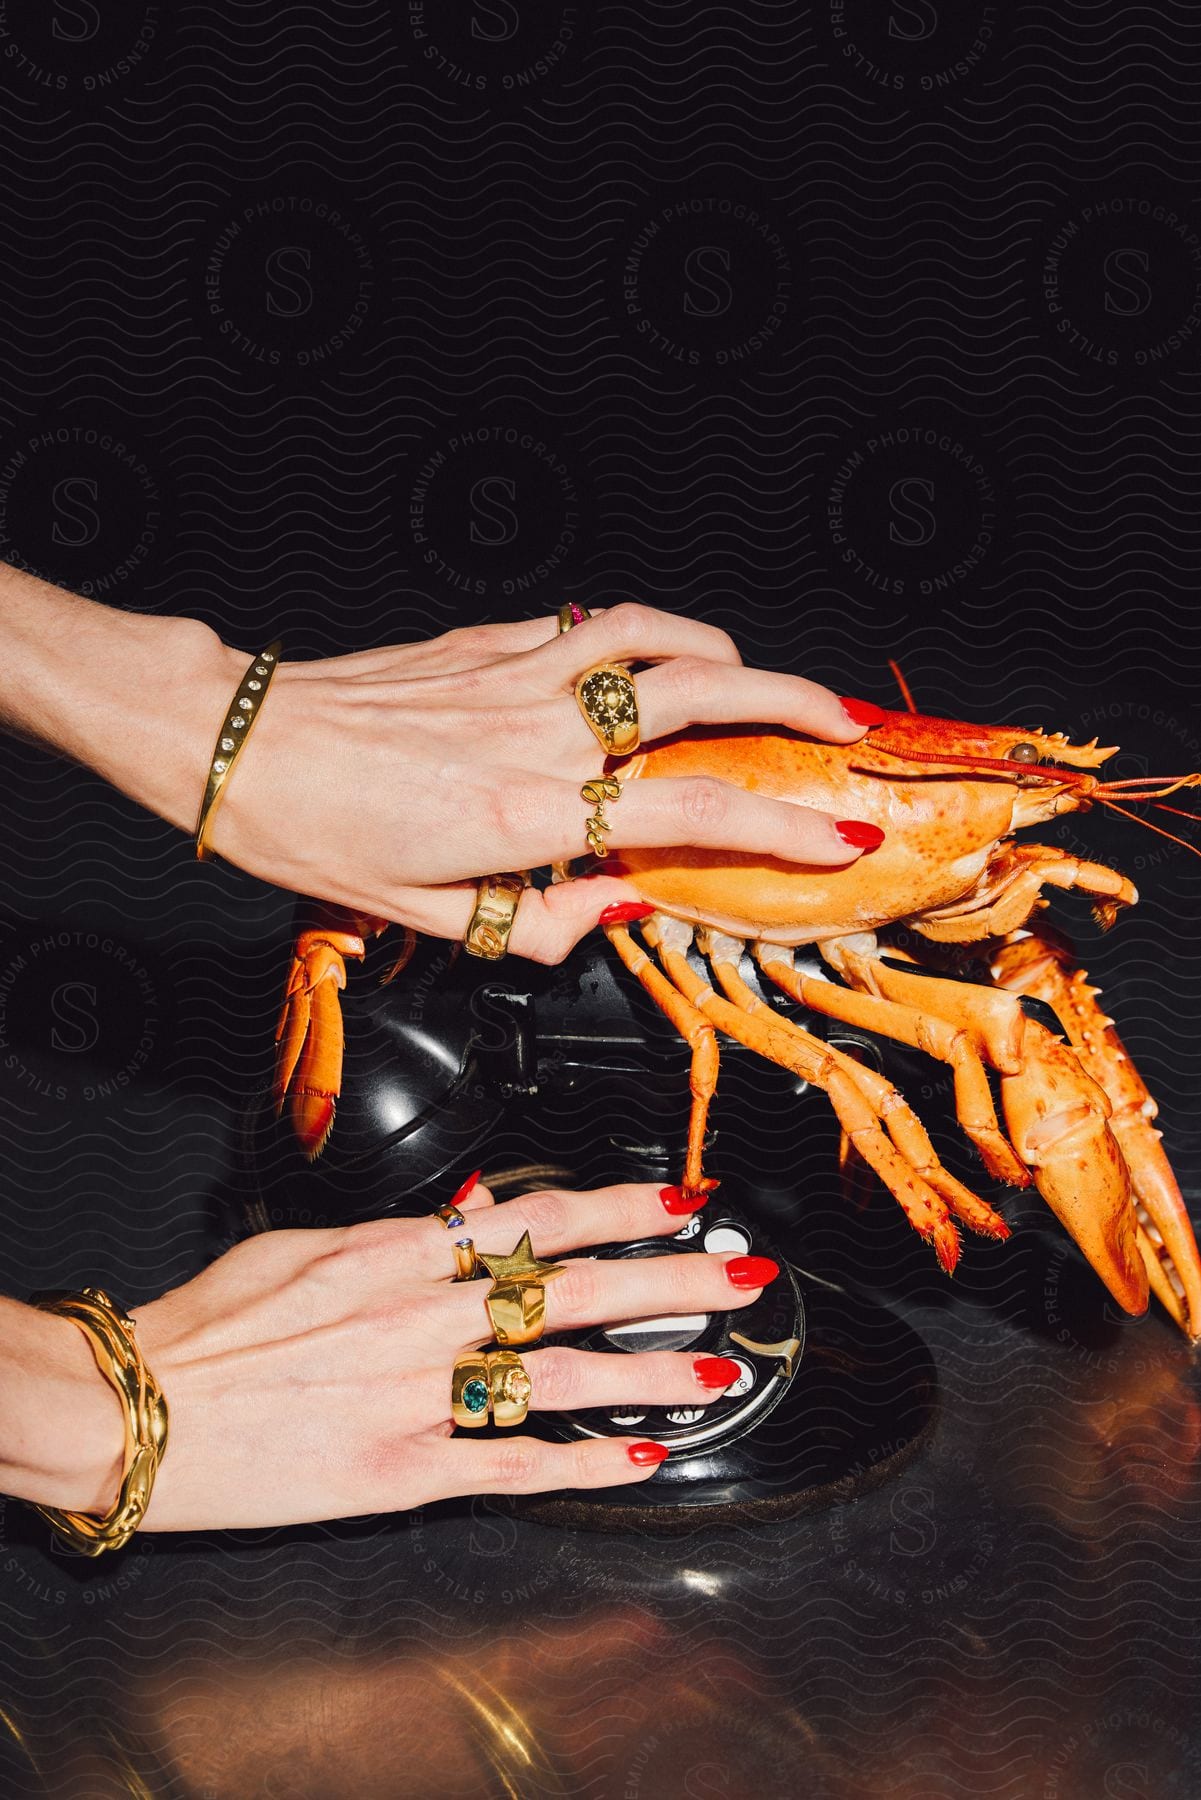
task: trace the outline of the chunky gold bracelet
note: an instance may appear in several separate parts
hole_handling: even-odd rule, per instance
[[[206,840],[208,825],[238,756],[249,737],[277,666],[282,645],[277,640],[251,662],[236,692],[215,743],[195,835],[197,860],[211,860],[214,855]]]
[[[168,1437],[168,1403],[145,1363],[135,1337],[134,1321],[101,1289],[89,1287],[76,1294],[57,1294],[37,1299],[34,1305],[75,1322],[88,1338],[99,1369],[121,1398],[125,1427],[124,1469],[117,1501],[104,1519],[34,1503],[34,1507],[70,1547],[90,1558],[125,1545],[143,1521]]]

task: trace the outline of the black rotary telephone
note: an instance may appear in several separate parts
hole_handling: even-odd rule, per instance
[[[341,996],[346,1042],[343,1085],[333,1134],[320,1160],[307,1165],[263,1096],[246,1116],[235,1201],[238,1231],[428,1213],[446,1200],[468,1168],[481,1164],[500,1198],[548,1184],[594,1187],[615,1181],[678,1182],[688,1110],[688,1053],[673,1029],[594,937],[553,970],[511,958],[487,964],[440,940],[420,939],[401,972],[386,980],[397,953],[391,935],[371,945]],[[723,1045],[723,1070],[707,1167],[722,1185],[676,1235],[578,1252],[584,1256],[637,1257],[721,1251],[772,1257],[782,1271],[754,1303],[729,1314],[641,1319],[549,1339],[599,1350],[690,1349],[731,1358],[740,1379],[706,1408],[612,1408],[531,1415],[527,1428],[556,1439],[637,1432],[670,1446],[669,1459],[640,1487],[530,1503],[539,1516],[671,1526],[703,1507],[749,1515],[796,1512],[851,1480],[877,1479],[919,1445],[933,1418],[934,1368],[921,1340],[891,1311],[791,1266],[781,1245],[800,1201],[786,1155],[773,1149],[771,1122],[800,1105],[796,1080],[735,1045]],[[762,987],[748,958],[742,974],[773,1006],[790,1004]],[[805,1016],[806,1027],[848,1038],[845,1028]],[[813,1117],[834,1146],[825,1104]]]

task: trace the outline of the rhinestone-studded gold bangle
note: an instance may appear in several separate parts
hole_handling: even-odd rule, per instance
[[[236,692],[215,744],[195,835],[197,860],[211,860],[215,854],[205,841],[209,822],[238,756],[249,736],[260,710],[279,660],[282,644],[277,640],[253,660]]]

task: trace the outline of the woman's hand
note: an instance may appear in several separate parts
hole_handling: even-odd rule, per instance
[[[207,840],[221,856],[256,876],[358,914],[457,939],[466,931],[480,876],[583,857],[588,810],[579,786],[602,771],[605,758],[573,699],[575,681],[588,667],[610,659],[643,665],[637,676],[643,739],[648,742],[693,724],[774,723],[840,744],[859,740],[878,710],[800,678],[743,667],[731,638],[709,625],[639,605],[620,604],[559,635],[556,616],[455,631],[411,645],[281,666],[213,817]],[[0,699],[0,722],[85,763],[147,808],[190,833],[194,830],[218,728],[255,649],[233,650],[197,621],[126,614],[71,595],[0,564],[0,662],[9,678]],[[830,815],[712,779],[639,779],[610,811],[611,846],[702,846],[820,865],[845,865],[861,854]],[[611,866],[602,874],[523,895],[508,945],[516,954],[559,962],[613,902],[638,898]]]
[[[411,1508],[450,1496],[603,1487],[638,1482],[652,1473],[663,1453],[631,1436],[553,1445],[515,1429],[486,1439],[451,1433],[450,1390],[455,1357],[491,1341],[487,1278],[455,1282],[452,1233],[435,1217],[324,1230],[273,1232],[237,1245],[197,1278],[136,1311],[138,1341],[169,1403],[169,1437],[145,1525],[162,1531],[280,1525]],[[749,1304],[778,1271],[767,1259],[691,1253],[640,1259],[576,1259],[544,1287],[548,1333],[651,1314],[717,1312]],[[540,1259],[591,1246],[677,1232],[688,1212],[674,1189],[630,1185],[580,1193],[543,1191],[495,1206],[487,1189],[477,1185],[464,1201],[477,1251],[510,1254],[527,1229]],[[531,1412],[614,1405],[705,1405],[737,1377],[736,1367],[724,1359],[684,1353],[592,1353],[537,1345],[519,1351],[532,1383]],[[112,1504],[120,1461],[92,1475],[68,1504],[92,1511]],[[115,1445],[119,1444],[116,1405],[109,1395]]]
[[[555,617],[455,631],[425,643],[282,667],[215,819],[210,841],[230,861],[282,885],[436,935],[462,936],[481,873],[543,866],[583,855],[586,815],[579,785],[603,769],[604,758],[573,697],[574,681],[590,666],[610,659],[650,664],[637,675],[642,736],[647,742],[697,723],[770,721],[837,742],[855,742],[866,729],[828,689],[796,677],[744,668],[728,635],[705,624],[637,605],[619,605],[559,635]],[[857,856],[831,816],[716,781],[646,779],[630,784],[610,815],[612,847],[696,845],[769,854],[797,863],[845,865]],[[560,960],[612,902],[638,898],[628,884],[606,874],[523,896],[509,943],[512,952],[548,962]]]

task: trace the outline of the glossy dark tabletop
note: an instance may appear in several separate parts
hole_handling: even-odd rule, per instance
[[[282,633],[289,656],[327,655],[479,623],[634,598],[731,631],[747,658],[895,706],[894,658],[924,711],[1120,743],[1117,777],[1201,769],[1197,592],[1201,47],[1194,7],[762,0],[743,5],[189,4],[1,8],[0,557],[124,607],[200,617],[247,651]],[[933,1360],[936,1382],[795,1516],[705,1518],[674,1534],[521,1517],[491,1500],[301,1531],[135,1542],[93,1565],[55,1550],[26,1508],[0,1501],[0,1797],[363,1800],[569,1796],[574,1800],[1201,1800],[1201,1394],[1191,1352],[1161,1314],[1121,1319],[1037,1197],[986,1190],[1015,1229],[1008,1245],[972,1239],[949,1281],[882,1191],[840,1195],[829,1108],[733,1055],[718,1099],[716,1159],[829,1319],[835,1282],[872,1339]],[[32,747],[1,742],[0,767],[0,1286],[6,1294],[99,1281],[133,1304],[187,1278],[228,1243],[242,1202],[244,1106],[263,1090],[293,902],[232,869],[196,866],[181,835]],[[1079,900],[1054,902],[1149,1082],[1189,1206],[1201,1217],[1201,865],[1183,848],[1094,812],[1044,835],[1131,875],[1143,901],[1103,937]],[[546,1153],[603,1180],[611,1119],[588,1100],[548,1117]],[[945,1073],[911,1057],[893,1071],[958,1173],[981,1180],[950,1120]],[[843,1346],[851,1401],[887,1369]]]

